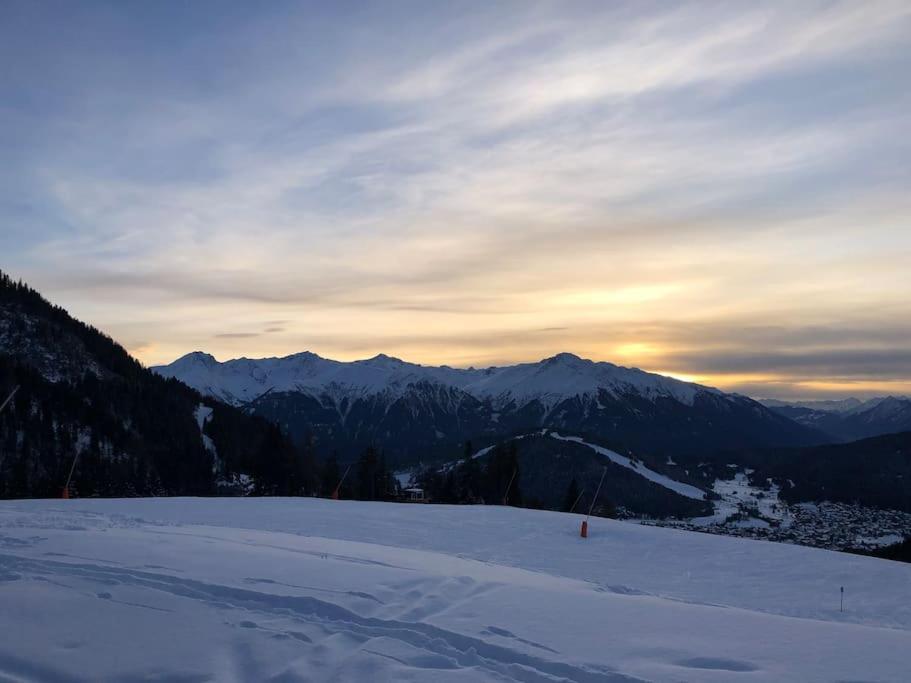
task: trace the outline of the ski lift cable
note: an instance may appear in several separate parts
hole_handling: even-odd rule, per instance
[[[605,475],[606,475],[607,468],[606,465],[603,469],[601,478],[594,497],[593,498],[586,520],[587,522],[591,515],[601,489]]]

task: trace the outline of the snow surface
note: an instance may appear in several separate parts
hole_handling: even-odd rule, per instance
[[[299,499],[160,499],[0,502],[0,680],[81,681],[584,681],[906,681],[911,643],[911,565],[802,547],[643,526],[602,519],[591,520],[589,539],[578,538],[579,516],[492,506],[428,506]],[[839,613],[839,587],[845,586],[845,613]]]
[[[249,402],[271,391],[307,393],[318,397],[326,395],[338,400],[384,393],[398,397],[411,385],[422,382],[458,389],[480,399],[490,399],[495,406],[524,405],[536,399],[549,408],[565,398],[580,395],[595,395],[602,389],[615,395],[632,392],[651,398],[666,397],[691,405],[699,390],[723,395],[718,390],[634,369],[583,359],[565,352],[539,362],[481,369],[422,366],[382,355],[370,359],[347,362],[326,359],[308,351],[281,358],[248,359],[244,358],[220,362],[208,354],[193,351],[168,365],[151,368],[165,377],[175,377],[202,392],[236,404]]]
[[[754,522],[743,520],[738,526],[762,526],[762,519],[774,519],[782,526],[789,526],[792,522],[792,517],[787,504],[779,499],[780,488],[774,484],[770,484],[768,489],[751,486],[748,477],[749,472],[737,472],[732,479],[715,479],[712,490],[718,497],[714,502],[714,515],[690,519],[690,522],[699,525],[724,524],[732,515],[749,513]]]
[[[413,484],[414,478],[414,473],[411,471],[398,471],[393,474],[399,485],[403,489],[407,488]]]
[[[705,500],[705,492],[694,486],[680,482],[650,469],[640,462],[634,462],[629,458],[603,447],[585,441],[579,436],[562,436],[556,432],[550,432],[550,436],[558,440],[574,442],[585,446],[606,457],[613,462],[635,472],[646,479],[686,497],[698,500]]]
[[[194,416],[201,432],[203,430],[206,423],[210,419],[213,412],[213,408],[200,403],[194,411]]]

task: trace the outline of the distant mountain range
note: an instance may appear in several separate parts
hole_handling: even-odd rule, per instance
[[[777,400],[760,400],[763,404],[782,415],[803,425],[822,432],[829,436],[831,441],[847,442],[875,436],[906,431],[911,431],[911,398],[888,396],[864,401],[853,398],[837,401],[808,401],[791,403]]]
[[[365,360],[343,363],[306,352],[281,358],[243,359],[219,362],[206,353],[193,352],[168,365],[151,368],[164,377],[176,378],[202,392],[277,422],[296,440],[329,444],[347,458],[371,443],[383,448],[392,462],[400,464],[453,457],[466,439],[484,443],[545,427],[589,436],[621,450],[658,456],[752,446],[792,446],[822,443],[828,439],[814,428],[801,425],[747,397],[605,362],[592,362],[566,352],[534,363],[480,369],[424,366],[381,355]]]
[[[840,399],[790,401],[775,399],[765,399],[761,398],[757,400],[768,407],[775,408],[798,407],[823,412],[841,413],[849,411],[862,405],[864,402],[859,399],[851,397],[852,398]]]
[[[869,505],[911,509],[907,494],[909,433],[822,449],[813,446],[863,435],[908,429],[909,399],[890,397],[876,400],[794,404],[768,403],[659,375],[562,353],[538,362],[482,369],[422,366],[382,355],[362,361],[340,362],[305,353],[279,358],[220,362],[198,351],[165,366],[147,370],[105,334],[76,320],[25,285],[0,274],[0,401],[17,385],[20,390],[0,414],[0,497],[58,496],[74,461],[73,492],[81,496],[206,495],[217,493],[308,494],[329,492],[340,477],[334,459],[317,466],[313,458],[334,453],[350,461],[372,451],[396,466],[450,462],[464,455],[469,440],[476,451],[501,442],[520,442],[521,480],[529,498],[549,507],[562,504],[574,478],[580,490],[594,490],[605,465],[610,476],[605,486],[613,504],[641,514],[687,516],[705,513],[711,505],[701,495],[716,478],[728,478],[733,468],[747,468],[758,484],[775,479],[787,500],[857,500]]]

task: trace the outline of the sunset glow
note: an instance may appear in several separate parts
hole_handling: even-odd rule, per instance
[[[471,14],[438,3],[346,8],[334,3],[259,7],[238,3],[214,20],[203,2],[164,13],[156,5],[73,4],[60,14],[35,2],[3,8],[0,43],[20,55],[17,69],[3,71],[0,266],[120,341],[145,364],[165,363],[198,348],[219,358],[278,356],[307,350],[344,361],[384,353],[420,363],[478,366],[535,360],[563,351],[664,373],[756,396],[801,397],[911,393],[911,88],[911,5],[906,2],[778,5],[476,3]]]

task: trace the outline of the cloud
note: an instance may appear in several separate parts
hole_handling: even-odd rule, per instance
[[[670,369],[676,368],[699,374],[747,374],[776,373],[808,379],[870,379],[911,378],[911,350],[904,348],[880,349],[857,348],[853,349],[789,352],[755,352],[748,349],[730,352],[700,352],[670,355]]]
[[[0,74],[0,87],[12,94],[0,111],[0,141],[12,161],[0,169],[0,250],[16,271],[73,312],[124,338],[156,339],[139,353],[156,363],[208,345],[218,355],[273,355],[317,344],[327,355],[385,351],[428,362],[475,364],[540,357],[561,350],[685,373],[775,372],[800,377],[864,375],[878,381],[905,372],[902,319],[909,319],[911,235],[906,229],[911,128],[908,118],[911,10],[905,2],[778,5],[527,5],[319,8],[226,6],[215,21],[199,8],[88,6],[68,11],[66,33],[55,30],[59,16],[28,4],[0,9],[0,57],[15,55],[20,68]],[[859,356],[868,351],[884,354],[864,364]],[[222,332],[235,326],[264,332]]]

